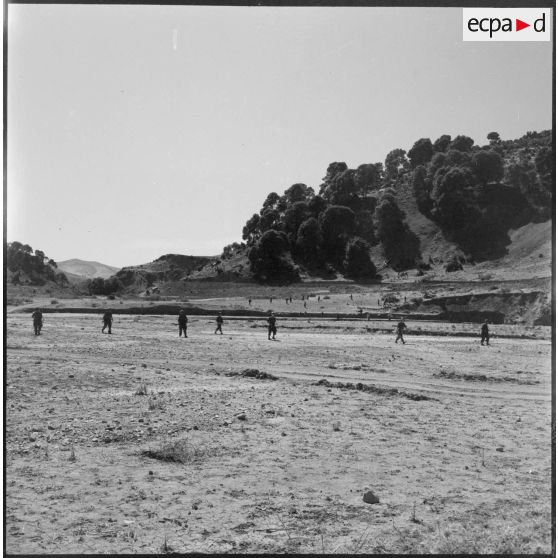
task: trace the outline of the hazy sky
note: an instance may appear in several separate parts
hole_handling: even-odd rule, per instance
[[[166,253],[216,255],[229,242],[240,241],[242,227],[271,191],[281,192],[299,181],[317,189],[330,161],[345,161],[350,167],[383,160],[392,148],[409,149],[417,138],[465,134],[484,145],[487,132],[498,131],[503,139],[519,137],[529,130],[549,129],[552,125],[552,43],[462,43],[462,9],[445,8],[282,8],[256,7],[8,5],[8,189],[7,218],[8,241],[23,241],[58,261],[76,257],[118,266],[146,263]]]

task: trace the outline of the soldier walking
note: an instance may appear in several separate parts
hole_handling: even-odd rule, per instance
[[[32,314],[34,333],[36,335],[40,335],[43,323],[43,317],[42,312],[40,309],[36,309]]]
[[[215,331],[214,334],[217,334],[217,332],[220,332],[221,335],[223,335],[222,329],[223,319],[222,314],[220,311],[216,319],[217,326]]]
[[[184,333],[184,337],[187,338],[187,329],[188,319],[184,309],[180,309],[178,316],[179,333],[179,337],[181,337],[183,332]]]
[[[269,317],[268,318],[268,340],[272,340],[271,339],[275,340],[276,332],[277,332],[276,325],[276,318],[273,312],[271,312]]]
[[[111,334],[111,329],[113,320],[113,316],[111,311],[110,310],[106,310],[102,318],[103,323],[102,332],[103,334],[106,328],[108,328],[108,334]]]
[[[397,331],[397,336],[395,342],[396,343],[398,343],[398,340],[401,339],[402,343],[405,344],[405,342],[403,338],[403,331],[408,328],[407,327],[402,318],[403,317],[401,317],[399,322],[396,327]]]
[[[486,345],[488,346],[490,345],[489,340],[489,336],[488,319],[485,319],[481,327],[481,345],[484,345],[484,341],[486,341]]]

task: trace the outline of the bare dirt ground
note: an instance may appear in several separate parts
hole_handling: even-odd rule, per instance
[[[528,339],[506,338],[521,326],[493,326],[493,347],[481,347],[478,337],[456,336],[479,328],[460,324],[411,324],[406,345],[394,345],[395,335],[376,331],[396,324],[280,319],[277,341],[268,341],[263,320],[225,320],[224,336],[214,336],[214,322],[206,317],[190,318],[188,339],[179,339],[175,316],[116,315],[112,335],[102,335],[99,314],[46,314],[43,335],[34,337],[29,314],[13,313],[7,315],[6,440],[6,549],[8,553],[241,552],[390,553],[551,553],[551,349],[550,328],[523,328]],[[277,381],[229,375],[251,368],[276,376]],[[363,502],[363,494],[370,489],[380,500],[376,505]],[[374,392],[356,389],[358,383],[379,388]]]

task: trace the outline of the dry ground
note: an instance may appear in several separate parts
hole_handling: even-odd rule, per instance
[[[493,347],[481,347],[476,337],[409,335],[405,346],[394,344],[394,335],[367,331],[365,323],[280,320],[277,342],[268,341],[262,320],[225,321],[224,336],[213,335],[214,324],[207,318],[191,318],[188,339],[178,339],[175,316],[115,316],[113,335],[101,335],[99,315],[46,314],[43,336],[34,337],[29,314],[8,314],[7,321],[6,434],[6,550],[11,553],[235,552],[416,553],[551,552],[551,347],[548,328],[534,328],[527,339],[494,338]],[[315,385],[321,379],[399,389],[395,392],[377,393]],[[280,378],[276,381],[226,375],[252,367]],[[366,504],[361,497],[370,489],[380,498],[379,504]],[[495,333],[506,333],[506,326],[494,326]],[[165,455],[178,461],[160,460]]]

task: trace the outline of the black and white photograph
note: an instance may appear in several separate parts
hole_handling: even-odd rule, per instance
[[[554,357],[555,117],[554,2],[400,4],[257,2],[234,5],[65,2],[4,3],[4,552],[9,555],[98,554],[230,554],[555,555],[555,368]]]

